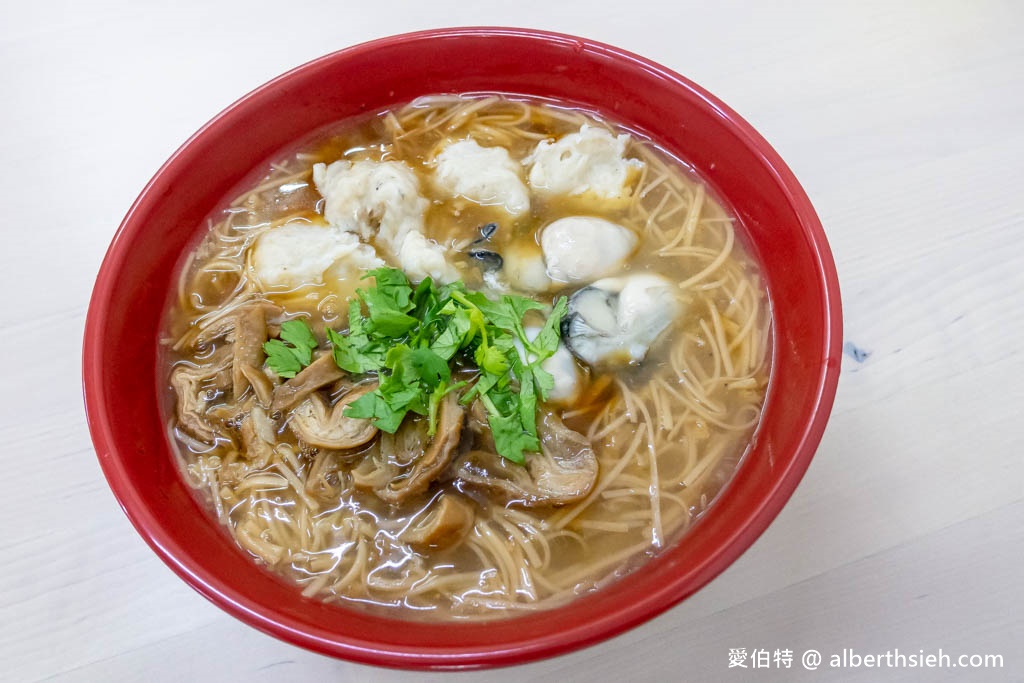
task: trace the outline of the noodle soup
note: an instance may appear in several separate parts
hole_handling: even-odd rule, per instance
[[[303,594],[411,619],[496,618],[556,606],[618,578],[684,535],[733,473],[758,423],[769,374],[770,314],[757,265],[736,235],[734,220],[689,168],[641,137],[585,112],[519,98],[435,96],[323,130],[284,154],[211,219],[211,229],[185,262],[165,322],[168,426],[186,477],[209,510],[253,560],[294,581]],[[401,392],[399,372],[413,378]]]

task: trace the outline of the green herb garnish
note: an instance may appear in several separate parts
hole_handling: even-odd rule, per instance
[[[318,342],[307,324],[303,320],[297,319],[282,323],[279,335],[280,339],[270,340],[264,343],[263,348],[267,356],[267,365],[277,374],[282,377],[291,378],[312,362],[312,351],[318,346]]]
[[[346,416],[372,420],[379,429],[393,434],[409,412],[429,417],[429,434],[434,434],[440,400],[449,393],[471,384],[461,402],[466,405],[478,397],[485,407],[498,453],[510,461],[523,464],[525,452],[537,452],[540,447],[536,425],[537,399],[545,400],[554,380],[540,365],[557,350],[560,322],[566,311],[566,298],[560,297],[535,340],[527,339],[522,318],[530,311],[546,311],[547,306],[522,296],[506,295],[495,301],[478,292],[468,292],[462,282],[437,287],[429,278],[414,288],[401,271],[383,267],[366,274],[375,279],[375,287],[357,290],[358,301],[350,302],[348,331],[343,334],[327,329],[337,366],[352,373],[379,373],[378,388],[353,402],[345,411]],[[451,363],[475,366],[479,372],[471,382],[452,383]],[[516,340],[525,348],[527,361],[523,361],[516,348]]]

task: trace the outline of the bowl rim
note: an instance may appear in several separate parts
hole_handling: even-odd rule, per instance
[[[474,26],[416,31],[371,40],[324,55],[285,72],[239,98],[208,121],[163,163],[135,200],[117,230],[99,268],[84,327],[82,366],[83,392],[89,430],[103,473],[117,501],[135,529],[157,555],[183,580],[214,604],[259,630],[306,649],[360,663],[412,669],[491,667],[522,663],[579,649],[619,634],[671,608],[707,584],[744,553],[769,526],[799,484],[821,440],[834,400],[839,378],[842,336],[842,318],[838,276],[823,227],[808,197],[790,169],[768,142],[742,117],[709,92],[683,76],[642,56],[601,42],[562,33],[529,28]],[[103,376],[99,341],[110,312],[109,297],[116,285],[117,264],[126,258],[124,244],[141,226],[134,219],[169,172],[196,141],[221,126],[249,104],[305,70],[315,69],[327,62],[363,54],[407,41],[459,37],[513,37],[560,43],[632,64],[690,91],[727,121],[732,129],[759,156],[806,231],[824,303],[826,357],[822,359],[813,408],[788,467],[775,478],[769,491],[708,557],[688,586],[663,586],[641,603],[614,609],[597,622],[582,623],[575,628],[522,641],[509,648],[411,648],[377,647],[357,639],[317,635],[292,618],[249,604],[241,593],[200,568],[192,567],[180,559],[180,545],[163,530],[161,521],[149,511],[143,499],[130,484],[124,467],[115,453],[112,420],[102,397]]]

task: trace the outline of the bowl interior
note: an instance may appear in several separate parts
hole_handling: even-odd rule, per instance
[[[259,629],[321,652],[369,663],[406,667],[503,665],[549,655],[603,639],[648,618],[691,594],[732,562],[763,531],[796,486],[816,447],[831,405],[838,369],[839,321],[838,285],[821,227],[802,189],[774,151],[739,117],[704,91],[673,73],[629,53],[573,37],[510,29],[460,29],[399,36],[341,51],[296,69],[243,98],[204,127],[163,166],[128,213],[100,271],[87,321],[84,356],[86,401],[95,447],[112,488],[137,530],[175,571],[208,598]],[[774,351],[771,388],[753,448],[710,512],[677,544],[636,572],[600,592],[554,610],[481,625],[402,623],[302,598],[294,586],[254,565],[198,505],[174,465],[158,408],[157,332],[177,260],[203,228],[205,217],[252,169],[312,130],[348,116],[440,92],[465,93],[480,91],[525,94],[574,102],[645,133],[693,166],[738,215],[744,234],[763,264],[773,305]]]

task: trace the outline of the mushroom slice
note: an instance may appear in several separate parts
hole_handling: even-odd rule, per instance
[[[265,467],[272,458],[277,439],[276,426],[265,410],[255,402],[250,401],[248,408],[248,415],[242,415],[240,433],[243,449],[243,456],[257,468]]]
[[[341,450],[349,450],[365,444],[376,436],[378,429],[367,419],[344,417],[343,412],[348,405],[360,397],[376,388],[376,383],[356,386],[331,408],[317,393],[312,395],[292,410],[289,427],[301,440],[310,445],[321,448]]]
[[[287,410],[301,402],[315,391],[344,377],[346,373],[337,366],[331,353],[326,353],[318,358],[292,378],[275,388],[271,409],[274,413],[279,410]]]
[[[253,388],[257,399],[263,406],[269,406],[273,398],[274,389],[274,385],[264,372],[258,366],[246,365],[242,365],[240,370]]]
[[[419,549],[435,549],[449,547],[461,541],[472,527],[475,519],[475,512],[472,504],[458,494],[450,493],[442,493],[431,505],[425,515],[401,533],[400,539]]]
[[[486,409],[482,401],[475,399],[469,407],[466,424],[466,427],[471,431],[478,442],[482,440],[489,445],[490,448],[495,448],[493,437],[488,421]]]
[[[229,342],[234,340],[233,334],[237,327],[239,317],[254,308],[262,310],[264,320],[280,316],[283,312],[283,308],[265,300],[258,300],[245,304],[240,307],[219,312],[199,323],[200,329],[193,343],[193,347],[201,347],[221,337],[227,337]]]
[[[428,424],[426,419],[406,419],[395,434],[383,434],[380,443],[380,454],[385,465],[393,474],[385,484],[374,489],[378,497],[389,503],[397,505],[427,489],[430,484],[449,464],[460,439],[465,412],[458,402],[458,397],[453,393],[444,398],[440,406],[436,433],[432,439],[427,435]]]
[[[511,462],[494,453],[483,451],[470,451],[457,465],[457,478],[468,486],[487,489],[505,503],[528,507],[566,504],[584,498],[592,488],[598,476],[598,462],[590,442],[582,435],[566,427],[556,415],[548,413],[539,427],[542,453],[526,455],[525,467]]]
[[[229,353],[219,351],[215,360],[203,366],[195,367],[187,365],[179,365],[172,371],[170,383],[177,396],[177,405],[176,409],[179,426],[195,438],[210,443],[214,441],[218,433],[205,414],[211,403],[230,388],[231,377],[229,371],[231,357]]]
[[[235,319],[232,375],[233,381],[233,394],[236,398],[241,397],[250,385],[250,380],[246,369],[257,369],[262,366],[264,358],[263,346],[267,339],[267,333],[265,312],[263,307],[257,305],[247,307],[239,311]]]

